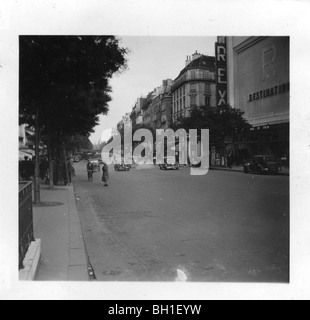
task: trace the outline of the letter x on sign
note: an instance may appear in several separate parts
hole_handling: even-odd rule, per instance
[[[227,91],[226,90],[223,92],[219,90],[218,92],[220,97],[218,104],[219,106],[223,104],[225,105],[226,103],[226,95]]]

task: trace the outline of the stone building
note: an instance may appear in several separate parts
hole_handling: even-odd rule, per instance
[[[142,98],[138,98],[132,110],[131,117],[132,124],[134,128],[135,126],[143,123],[142,110],[142,106],[145,100],[145,98],[141,97]]]
[[[147,126],[152,126],[152,102],[155,96],[155,94],[154,92],[150,92],[147,96],[143,103],[141,107],[141,113],[143,121],[142,123]]]
[[[196,106],[201,107],[205,107],[216,108],[215,90],[215,57],[208,56],[200,54],[197,52],[191,56],[193,57],[188,56],[187,58],[185,67],[174,81],[171,92],[172,96],[172,121],[177,122],[180,117],[188,117],[191,109]]]
[[[151,121],[151,126],[155,129],[166,129],[170,127],[171,121],[172,98],[171,91],[172,86],[173,82],[170,78],[166,80],[163,80],[162,85],[154,90],[154,97],[152,101],[151,108],[152,112]]]

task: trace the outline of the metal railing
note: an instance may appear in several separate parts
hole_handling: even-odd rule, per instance
[[[174,83],[172,87],[172,91],[174,91],[175,90],[186,82],[199,81],[203,81],[210,82],[210,83],[215,81],[215,74],[211,72],[207,73],[203,73],[199,72],[194,75],[187,73],[184,74],[174,81]]]
[[[29,247],[31,242],[35,240],[34,238],[33,223],[33,217],[32,194],[32,182],[20,182],[19,185],[19,244],[19,269],[24,269],[23,262],[24,258]]]

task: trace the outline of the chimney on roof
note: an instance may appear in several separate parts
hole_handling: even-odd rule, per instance
[[[203,55],[199,53],[198,53],[197,49],[196,51],[192,56],[192,60],[196,60],[196,59],[201,57]]]
[[[190,63],[192,62],[190,61],[192,61],[190,56],[187,56],[186,63],[185,62],[186,66]]]

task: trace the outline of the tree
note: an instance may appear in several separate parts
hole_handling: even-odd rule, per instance
[[[243,116],[245,114],[239,109],[233,108],[229,105],[215,110],[211,108],[201,107],[195,107],[192,109],[189,117],[181,117],[176,124],[173,125],[173,129],[176,130],[179,128],[183,128],[187,130],[192,129],[210,129],[210,143],[224,143],[226,137],[235,137],[236,133],[241,133],[247,131],[251,127],[248,123]]]
[[[49,155],[55,144],[60,148],[64,147],[65,137],[76,135],[88,136],[98,123],[100,114],[107,114],[109,109],[107,104],[111,101],[109,81],[113,74],[126,69],[126,61],[125,57],[127,49],[119,47],[119,41],[113,36],[20,36],[20,122],[35,125],[35,119],[39,120],[37,131],[41,131],[47,136]]]
[[[93,145],[89,139],[89,137],[88,136],[84,136],[77,134],[73,136],[68,136],[66,140],[66,144],[67,148],[68,151],[74,153],[80,152],[82,150],[91,150],[93,149]]]

